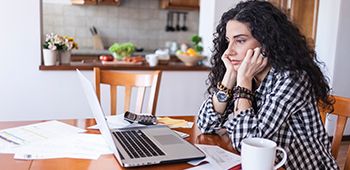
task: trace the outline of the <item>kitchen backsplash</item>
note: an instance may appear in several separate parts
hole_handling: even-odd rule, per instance
[[[199,16],[199,11],[188,11],[186,26],[188,26],[188,31],[166,32],[165,30],[167,19],[167,14],[169,10],[160,9],[159,4],[159,0],[124,0],[120,6],[99,6],[79,5],[59,4],[43,3],[43,34],[54,32],[58,34],[73,36],[81,48],[92,48],[93,45],[91,32],[89,30],[90,26],[95,26],[102,39],[106,50],[113,42],[133,42],[139,47],[141,47],[147,50],[153,50],[160,47],[165,47],[166,41],[175,41],[179,43],[190,43],[190,37],[194,34],[198,34]],[[174,17],[173,26],[176,26],[176,14]],[[181,16],[180,27],[184,24]]]

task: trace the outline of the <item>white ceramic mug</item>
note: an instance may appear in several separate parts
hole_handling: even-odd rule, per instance
[[[285,150],[282,148],[277,146],[275,142],[268,139],[260,138],[245,138],[247,139],[243,139],[241,143],[242,147],[241,154],[241,158],[242,170],[274,170],[279,168],[285,163],[287,159],[287,155]],[[276,155],[276,150],[282,151],[283,155],[282,159],[278,164],[274,166]]]
[[[150,67],[153,67],[157,65],[158,63],[158,55],[156,54],[149,54],[145,56],[146,60],[149,64]]]

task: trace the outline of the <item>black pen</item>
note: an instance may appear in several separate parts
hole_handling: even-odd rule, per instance
[[[9,139],[1,135],[0,134],[0,138],[8,142],[18,145],[20,145],[20,144]]]

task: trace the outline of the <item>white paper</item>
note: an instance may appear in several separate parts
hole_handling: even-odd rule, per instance
[[[190,121],[186,122],[186,125],[184,126],[168,125],[170,126],[167,127],[172,128],[192,128],[192,127],[194,123],[195,122],[188,122]]]
[[[209,162],[215,169],[229,169],[239,164],[240,164],[241,159],[239,155],[232,153],[223,149],[218,146],[214,145],[207,145],[197,144],[195,145],[205,153],[206,157],[205,159],[199,160],[189,161],[188,163],[195,166],[205,161]]]
[[[181,126],[175,125],[167,125],[168,127],[173,129],[174,128],[192,128],[192,127],[194,123],[195,122],[188,122],[190,121],[186,122],[186,125],[179,125]]]
[[[107,122],[110,129],[116,129],[129,127],[142,126],[146,126],[144,125],[135,123],[131,123],[125,120],[124,119],[124,114],[117,114],[119,115],[110,116],[106,116]],[[194,123],[195,122],[187,122],[185,126],[168,125],[169,128],[192,128]],[[87,128],[89,129],[98,129],[98,125],[94,125],[89,127]]]
[[[1,139],[0,140],[0,153],[13,153],[13,149],[19,146],[19,145],[14,144]]]
[[[107,122],[110,129],[116,129],[129,127],[140,126],[146,126],[144,125],[135,123],[131,123],[125,120],[124,119],[124,114],[117,114],[119,115],[110,116],[106,116]],[[98,125],[94,125],[89,127],[87,128],[89,129],[98,129]]]
[[[43,141],[33,143],[23,146],[15,148],[15,159],[38,159],[61,158],[69,158],[92,159],[97,159],[102,154],[111,154],[112,152],[108,145],[106,143],[102,135],[98,134],[73,134],[75,135],[70,135],[63,139],[55,138],[57,139],[50,139]]]
[[[211,170],[215,169],[215,167],[209,163],[205,163],[207,164],[204,164],[190,168],[184,169],[187,170]]]
[[[71,153],[68,155],[65,153],[30,153],[32,154],[24,153],[17,153],[14,155],[14,159],[27,160],[31,160],[48,159],[63,158],[67,158],[86,159],[91,159],[96,160],[99,158],[100,154],[92,153]]]
[[[46,140],[52,138],[63,138],[68,135],[75,134],[81,132],[85,132],[86,130],[75,127],[62,122],[57,121],[53,120],[55,121],[50,121],[44,122],[23,126],[0,130],[0,153],[14,153],[14,148],[18,148],[17,147],[35,142]]]
[[[173,131],[182,138],[186,138],[190,136],[189,134],[182,132],[174,130]]]

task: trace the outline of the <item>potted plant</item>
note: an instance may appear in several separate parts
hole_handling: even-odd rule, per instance
[[[48,34],[46,34],[46,38],[44,43],[43,46],[43,53],[44,65],[50,66],[51,65],[55,65],[59,55],[59,53],[58,51],[62,49],[64,45],[64,38],[56,34],[52,33]]]
[[[129,56],[135,51],[135,45],[133,43],[127,42],[129,43],[115,43],[111,46],[109,47],[109,51],[111,52],[115,59],[116,58],[118,60],[122,60],[124,57]]]
[[[78,49],[78,45],[74,40],[74,38],[66,36],[62,37],[64,38],[64,46],[63,46],[61,51],[60,52],[60,64],[69,64],[71,60],[71,50],[74,49]]]
[[[193,48],[197,53],[201,54],[201,53],[203,50],[202,43],[201,45],[202,39],[199,35],[193,35],[191,39],[191,40],[193,44]]]

